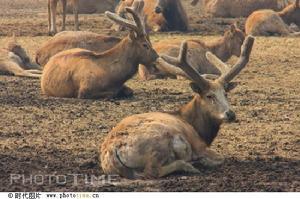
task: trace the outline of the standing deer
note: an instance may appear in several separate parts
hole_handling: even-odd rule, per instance
[[[42,75],[39,75],[43,72],[40,70],[38,65],[31,63],[30,59],[27,54],[25,50],[18,44],[16,39],[14,35],[13,38],[8,41],[7,42],[4,48],[0,49],[0,74],[17,76],[26,77],[38,78]]]
[[[145,2],[144,12],[147,17],[146,23],[148,29],[156,32],[159,31],[187,31],[189,27],[188,20],[186,13],[182,5],[180,0],[144,0]],[[132,5],[135,0],[122,0],[116,8],[116,12],[122,17],[126,17],[124,14],[124,8]]]
[[[140,114],[131,116],[124,119],[109,133],[100,147],[100,155],[102,170],[107,174],[117,174],[123,177],[129,178],[146,177],[155,178],[165,176],[177,171],[183,171],[193,173],[201,173],[191,163],[198,162],[209,167],[217,166],[223,163],[224,157],[209,149],[210,146],[217,135],[221,125],[224,121],[231,122],[235,120],[235,113],[231,110],[225,95],[229,90],[228,84],[248,63],[254,41],[253,37],[249,36],[246,40],[239,60],[231,69],[214,55],[210,53],[207,54],[208,59],[217,67],[222,71],[222,75],[218,78],[214,80],[208,80],[203,77],[188,63],[187,56],[187,42],[183,43],[179,57],[175,58],[167,56],[161,57],[171,64],[177,65],[189,75],[192,80],[191,87],[196,94],[192,100],[178,111],[171,113],[165,113],[157,112]]]
[[[247,34],[251,34],[255,36],[270,36],[274,35],[285,36],[300,36],[300,33],[290,30],[288,26],[293,23],[300,27],[300,0],[296,0],[295,3],[288,6],[281,11],[280,12],[276,12],[272,10],[259,10],[254,12],[248,17],[245,25],[245,29]]]
[[[114,47],[102,53],[97,53],[82,49],[73,49],[61,52],[51,58],[44,68],[41,83],[42,92],[48,96],[75,98],[111,98],[119,96],[127,96],[132,95],[132,90],[123,84],[134,75],[137,71],[139,64],[148,64],[154,61],[159,57],[153,49],[142,22],[141,16],[131,8],[127,7],[125,11],[132,15],[134,21],[130,21],[122,18],[115,14],[108,11],[105,13],[107,17],[119,24],[125,26],[131,30],[130,34]],[[137,1],[137,7],[143,7],[143,1]]]
[[[235,25],[231,25],[229,30],[225,32],[223,37],[215,41],[209,42],[204,42],[200,40],[193,39],[187,40],[189,47],[189,51],[188,60],[191,65],[201,74],[215,74],[219,75],[220,71],[206,59],[205,52],[211,52],[214,54],[224,62],[228,61],[233,55],[240,57],[241,47],[243,43],[245,38],[245,34]],[[173,65],[162,64],[163,60],[159,59],[158,62],[151,64],[156,66],[149,67],[140,66],[139,73],[141,79],[146,80],[152,79],[160,77],[172,77],[181,76],[186,77],[186,75],[180,68],[172,66]],[[170,40],[170,39],[166,41],[161,41],[154,44],[153,48],[160,54],[166,54],[172,56],[178,56],[180,47],[180,40]],[[159,71],[150,71],[146,68],[157,68]]]
[[[49,35],[54,35],[57,33],[56,20],[57,8],[57,4],[59,0],[48,0],[48,25]],[[72,3],[73,7],[73,13],[75,18],[74,22],[75,26],[74,28],[76,31],[79,30],[78,10],[78,0],[68,0],[69,1]],[[60,0],[62,4],[62,15],[63,13],[62,22],[62,31],[66,30],[65,29],[66,15],[66,10],[67,0],[62,0]]]

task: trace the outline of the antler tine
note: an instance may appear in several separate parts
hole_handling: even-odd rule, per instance
[[[229,83],[235,77],[240,73],[243,68],[245,68],[249,61],[252,50],[254,44],[255,38],[251,35],[247,37],[242,46],[241,56],[240,57],[236,64],[232,67],[232,69],[225,74],[220,77],[220,81]]]
[[[117,23],[121,25],[122,26],[126,27],[135,31],[138,32],[138,28],[137,28],[136,24],[133,23],[133,22],[123,18],[116,14],[109,11],[106,11],[105,14],[108,18]]]
[[[136,24],[137,29],[136,29],[137,34],[146,35],[145,26],[143,24],[142,17],[140,16],[143,8],[144,8],[144,1],[142,0],[135,0],[133,6],[131,7],[126,7],[125,10],[132,15],[133,18]]]
[[[206,57],[209,62],[220,70],[221,74],[225,74],[228,73],[231,68],[225,63],[222,61],[212,53],[208,51],[206,54]]]
[[[173,65],[180,67],[197,85],[203,89],[207,89],[209,88],[209,84],[208,80],[207,80],[201,76],[197,70],[196,70],[188,63],[187,58],[187,54],[188,46],[187,41],[183,41],[180,48],[180,52],[178,57],[177,58],[171,57],[167,55],[161,55],[161,58],[165,60],[167,62]]]

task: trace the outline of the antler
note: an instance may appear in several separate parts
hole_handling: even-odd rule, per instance
[[[106,10],[105,14],[108,18],[121,25],[122,26],[126,27],[136,32],[138,36],[139,35],[142,36],[146,35],[145,27],[144,22],[144,18],[141,14],[144,7],[144,1],[142,0],[136,0],[131,7],[126,7],[125,10],[132,15],[133,19],[133,21],[126,19],[125,19],[114,13],[107,11]]]
[[[187,58],[187,52],[188,48],[187,41],[183,41],[180,48],[180,52],[178,57],[176,58],[166,55],[161,55],[161,58],[170,64],[180,67],[191,79],[193,81],[200,87],[203,89],[207,89],[209,88],[209,84],[208,80],[207,80],[201,76],[197,70],[196,70],[188,63]]]
[[[248,36],[245,40],[241,48],[242,48],[241,56],[240,57],[236,64],[230,69],[230,67],[229,67],[217,57],[210,52],[206,52],[206,56],[209,62],[218,68],[219,68],[222,74],[217,80],[223,83],[228,83],[241,72],[242,69],[245,68],[249,60],[254,42],[254,40],[255,40],[253,36]]]

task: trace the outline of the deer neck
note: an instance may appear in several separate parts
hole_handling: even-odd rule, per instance
[[[225,38],[223,37],[218,40],[207,44],[208,49],[220,59],[224,62],[227,62],[230,58],[232,54],[231,51],[232,51]]]
[[[110,74],[116,74],[116,78],[120,81],[123,82],[131,78],[137,71],[139,63],[138,53],[134,43],[129,37],[125,37],[122,41],[119,42],[116,46],[102,54],[98,54],[98,57],[101,58],[105,57],[108,61],[107,61],[109,69],[110,70],[111,70]]]
[[[220,128],[222,121],[214,117],[205,107],[206,106],[201,106],[201,100],[200,96],[195,96],[192,101],[191,101],[186,105],[182,107],[179,111],[179,115],[194,128],[200,137],[205,141],[207,145],[211,145],[211,144],[216,137]]]

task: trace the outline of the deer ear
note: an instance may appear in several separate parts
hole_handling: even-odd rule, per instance
[[[235,24],[231,24],[230,29],[231,33],[235,33],[236,32],[236,28],[237,28]]]
[[[194,92],[199,94],[204,93],[204,90],[197,85],[196,83],[192,82],[191,81],[190,86],[193,91]]]
[[[129,36],[132,41],[136,40],[137,37],[134,31],[130,31]]]

